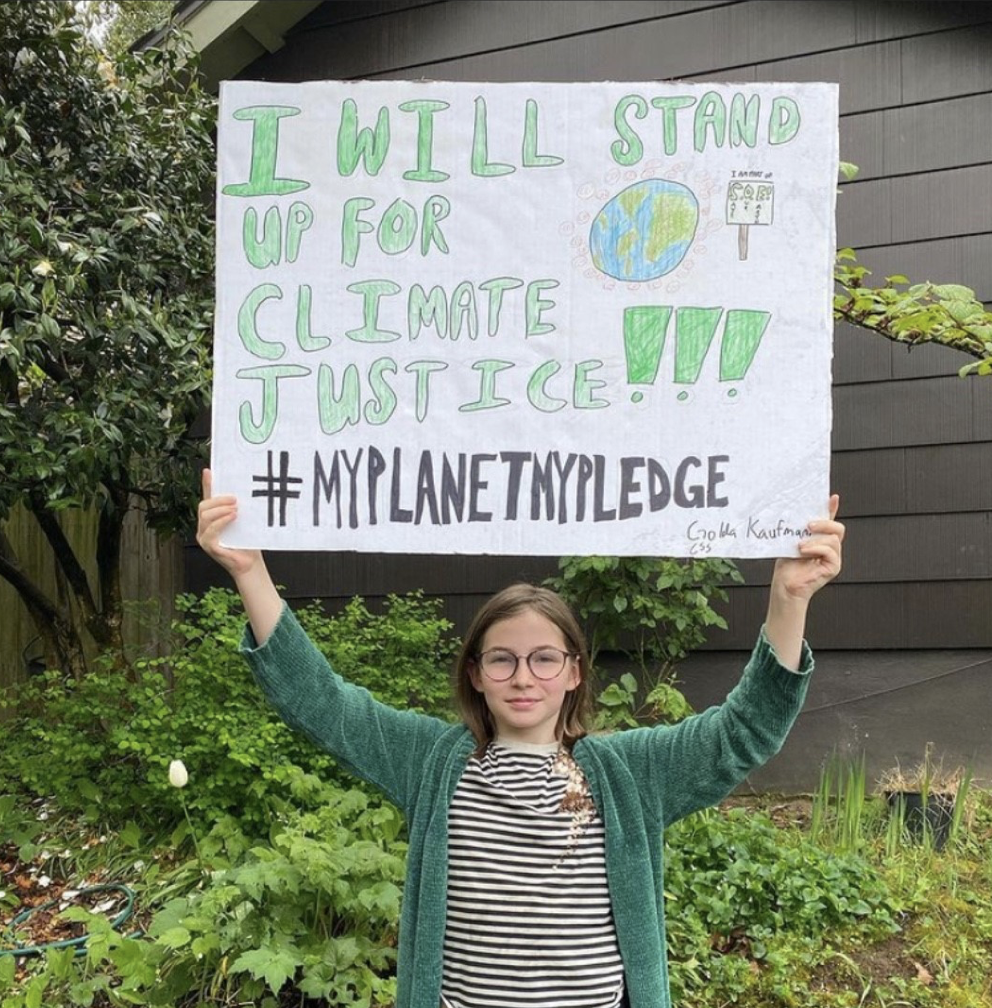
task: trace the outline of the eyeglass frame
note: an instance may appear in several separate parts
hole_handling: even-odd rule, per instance
[[[569,658],[576,659],[580,657],[581,652],[575,651],[569,651],[549,645],[534,648],[528,653],[524,655],[517,654],[508,648],[496,647],[476,654],[475,659],[482,673],[493,682],[506,682],[512,680],[520,667],[521,658],[525,661],[530,672],[540,682],[551,682],[558,678],[564,670]],[[546,677],[539,675],[534,669],[531,663],[532,656],[543,651],[554,651],[562,656],[561,666],[554,675]],[[494,652],[499,652],[513,657],[515,661],[513,670],[508,676],[501,678],[495,678],[486,669],[484,663],[485,655]]]

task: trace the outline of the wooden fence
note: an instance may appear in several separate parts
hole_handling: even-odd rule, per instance
[[[136,501],[125,523],[122,547],[122,592],[127,605],[124,627],[125,642],[130,646],[158,653],[160,642],[159,626],[172,618],[175,594],[182,586],[181,544],[177,538],[161,538],[146,528],[139,505]],[[36,629],[17,593],[5,580],[0,579],[0,687],[11,685],[23,679],[32,660],[40,659],[41,652]],[[25,571],[48,594],[59,598],[60,582],[50,548],[31,515],[23,509],[17,509],[3,526]],[[61,517],[62,526],[70,543],[83,561],[92,585],[96,588],[95,553],[97,525],[95,512],[65,511]]]

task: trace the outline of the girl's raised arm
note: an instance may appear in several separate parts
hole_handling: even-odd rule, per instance
[[[202,498],[198,510],[197,542],[204,551],[230,574],[242,599],[256,641],[260,646],[268,638],[280,618],[283,602],[268,572],[261,551],[226,548],[220,544],[222,532],[237,516],[237,499],[232,495],[212,496],[212,475],[209,469],[204,469],[202,476]]]

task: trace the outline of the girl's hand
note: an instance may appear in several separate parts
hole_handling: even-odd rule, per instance
[[[196,538],[201,548],[236,580],[251,572],[262,565],[262,555],[260,551],[227,548],[221,545],[220,538],[223,532],[237,517],[237,499],[232,495],[212,497],[212,475],[210,469],[204,469],[202,476],[202,499],[198,508],[198,526]]]
[[[798,547],[799,557],[777,559],[772,580],[772,594],[787,600],[808,602],[817,591],[836,577],[842,566],[842,545],[845,534],[845,525],[835,520],[839,505],[839,495],[830,496],[829,507],[829,519],[811,521],[808,526],[811,536],[801,541]]]

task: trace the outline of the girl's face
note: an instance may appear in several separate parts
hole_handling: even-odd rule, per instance
[[[557,741],[556,727],[565,696],[579,684],[581,676],[578,659],[568,656],[562,670],[554,679],[539,679],[531,671],[524,657],[540,648],[554,648],[567,652],[568,646],[560,629],[550,620],[534,611],[529,610],[492,624],[484,636],[479,649],[480,653],[496,648],[504,649],[520,657],[514,676],[499,683],[490,679],[476,662],[471,663],[469,672],[473,686],[482,693],[495,722],[500,740],[543,744]]]

